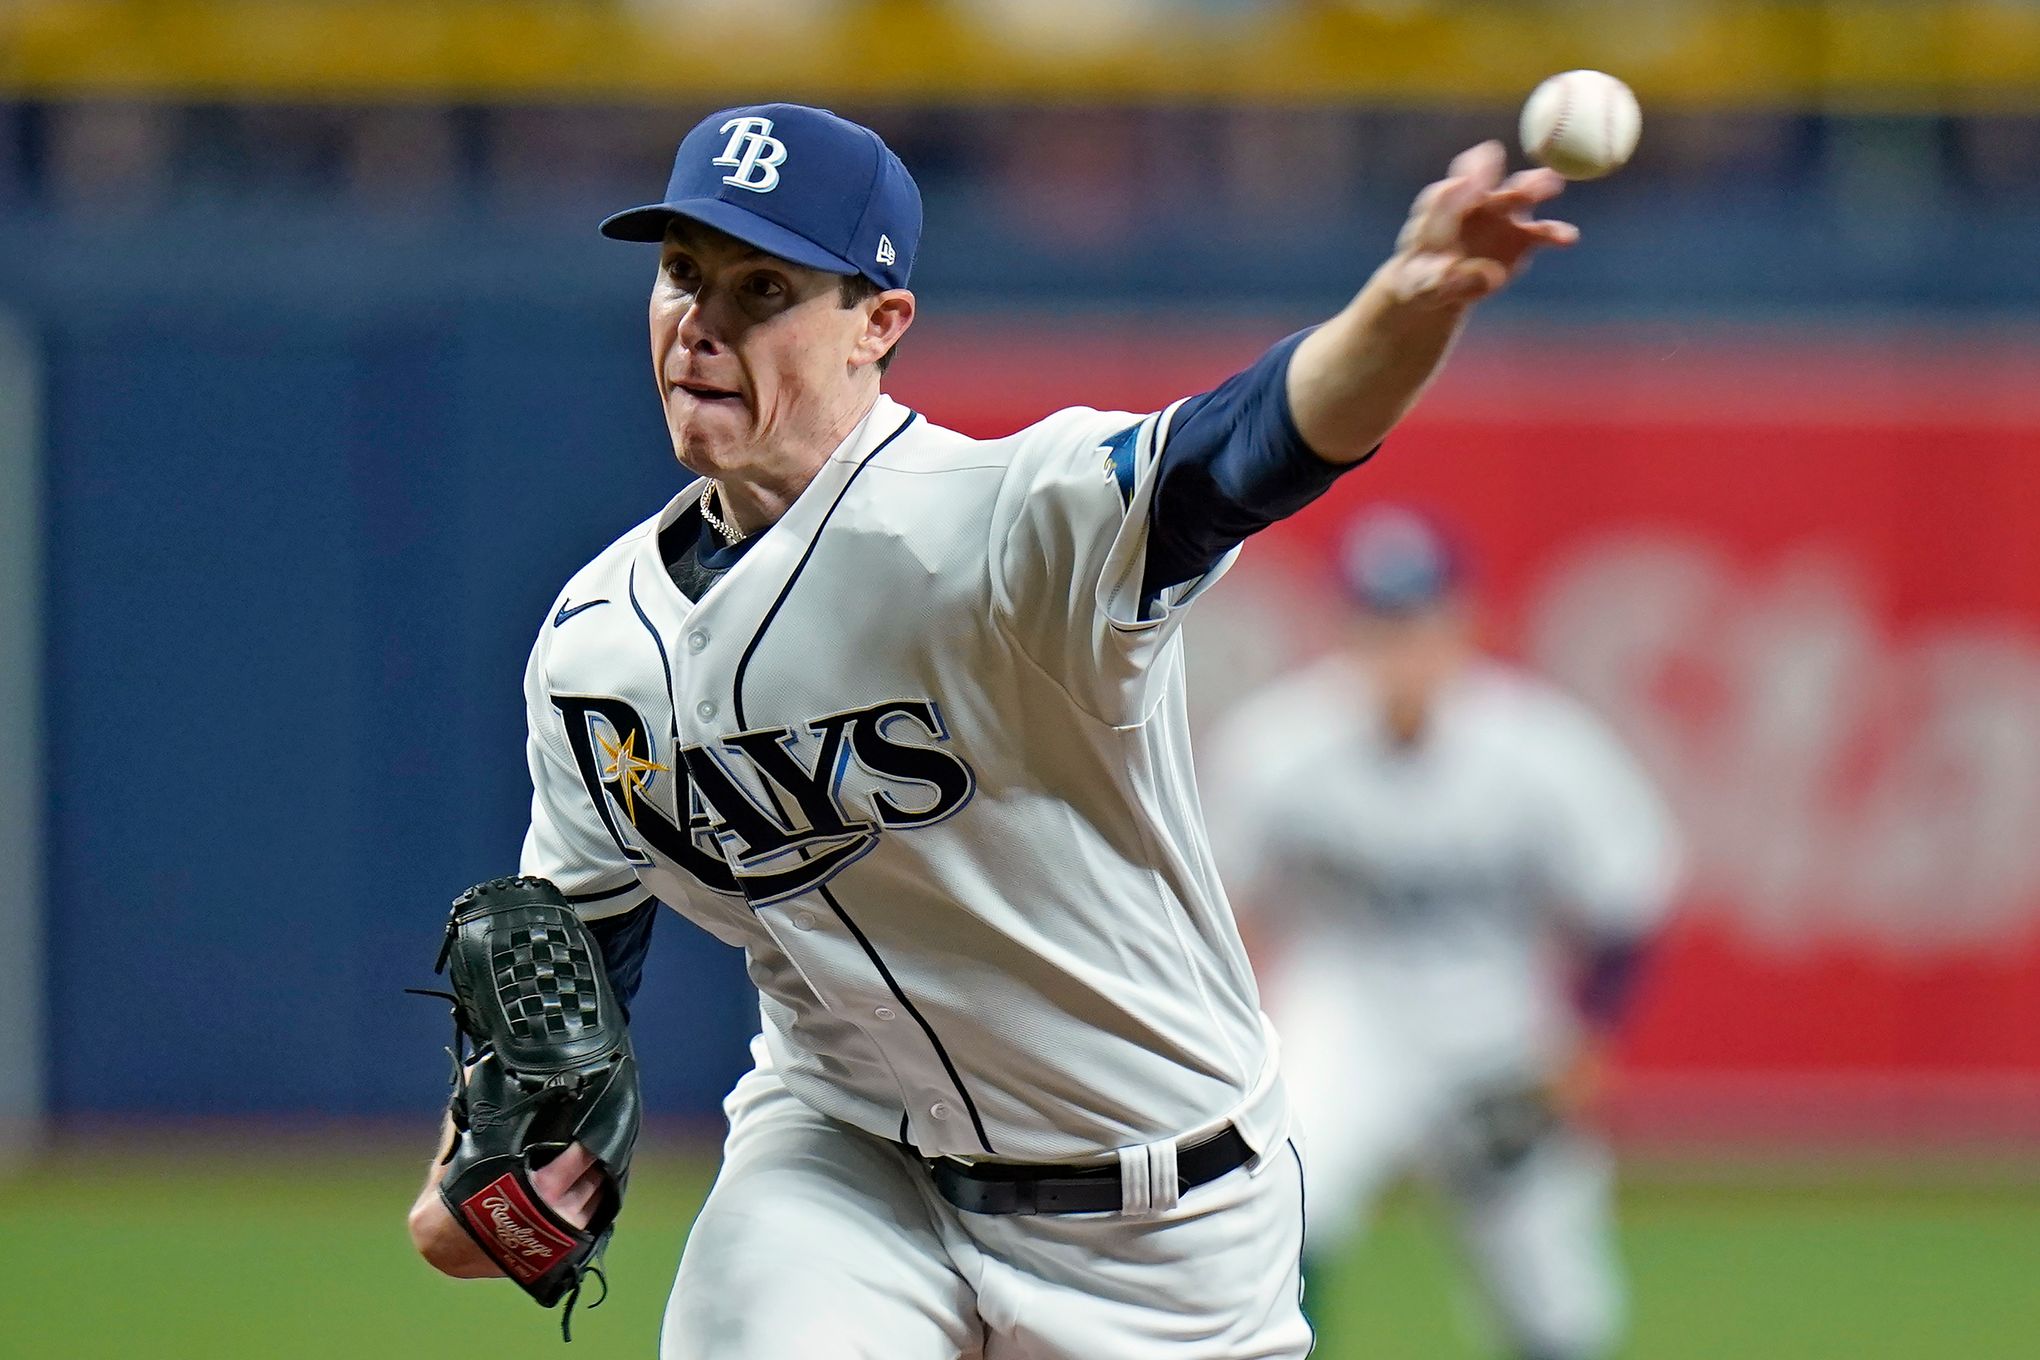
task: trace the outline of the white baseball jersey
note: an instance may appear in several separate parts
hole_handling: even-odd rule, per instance
[[[1186,608],[1232,559],[1141,608],[1148,497],[1169,418],[1068,409],[1008,438],[980,442],[938,427],[883,396],[784,517],[696,601],[675,588],[656,540],[700,496],[697,482],[574,575],[539,634],[526,677],[533,811],[521,871],[551,877],[593,919],[634,906],[647,891],[748,956],[773,1067],[790,1090],[817,1111],[932,1154],[1062,1161],[1182,1136],[1231,1118],[1257,1152],[1279,1146],[1287,1127],[1269,1034],[1199,820],[1185,719],[1179,625]],[[1106,442],[1137,425],[1133,493],[1124,496]]]
[[[1291,918],[1317,957],[1345,959],[1349,982],[1407,1021],[1413,1040],[1444,1062],[1492,1065],[1542,1060],[1570,1041],[1571,1016],[1545,956],[1554,925],[1604,940],[1642,935],[1666,912],[1677,872],[1676,842],[1659,796],[1616,739],[1581,705],[1535,677],[1487,661],[1470,668],[1438,697],[1420,739],[1404,750],[1386,728],[1365,672],[1335,656],[1262,690],[1228,719],[1211,753],[1212,829],[1229,881],[1260,910]]]

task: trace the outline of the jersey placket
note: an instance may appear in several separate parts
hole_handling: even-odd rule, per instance
[[[829,498],[813,525],[806,523],[800,505],[772,532],[785,538],[762,542],[699,602],[687,605],[675,590],[660,595],[676,612],[670,626],[653,629],[678,638],[672,653],[676,761],[692,749],[697,772],[722,778],[771,829],[792,839],[814,830],[797,791],[786,788],[758,766],[756,738],[765,733],[799,762],[816,761],[818,735],[807,722],[772,723],[782,715],[748,712],[743,675],[764,632],[783,609],[800,607],[795,597],[832,507],[862,464],[833,461],[811,489]],[[906,989],[912,984],[884,954],[830,881],[809,892],[783,898],[765,896],[740,865],[739,836],[727,832],[723,847],[755,918],[828,1015],[864,1034],[895,1081],[898,1102],[917,1145],[932,1152],[985,1155],[994,1150],[957,1065]],[[807,849],[795,846],[789,854],[810,863]],[[802,551],[788,564],[788,546],[797,543]],[[873,844],[855,851],[846,862],[878,848]],[[802,998],[779,997],[798,1011]],[[761,601],[776,607],[756,614]]]

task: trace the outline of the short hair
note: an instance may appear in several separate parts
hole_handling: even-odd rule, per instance
[[[859,273],[841,276],[839,293],[841,304],[844,308],[849,308],[876,296],[882,291],[877,284]],[[897,341],[877,362],[878,371],[883,375],[897,353],[901,341]]]

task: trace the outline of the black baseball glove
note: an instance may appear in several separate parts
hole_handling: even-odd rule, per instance
[[[641,1122],[640,1084],[623,1011],[613,991],[596,941],[554,884],[540,877],[510,877],[479,884],[455,900],[436,970],[450,976],[456,1030],[454,1088],[450,1109],[453,1132],[439,1186],[440,1198],[472,1239],[511,1278],[546,1308],[565,1300],[564,1336],[586,1275],[593,1271],[614,1226]],[[554,1212],[532,1185],[531,1174],[578,1140],[607,1174],[586,1228],[578,1228]]]

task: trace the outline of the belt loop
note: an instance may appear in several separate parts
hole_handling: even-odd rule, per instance
[[[1118,1151],[1121,1178],[1122,1212],[1132,1215],[1145,1215],[1164,1212],[1175,1207],[1179,1201],[1181,1190],[1176,1141],[1162,1140],[1150,1144],[1122,1147]]]
[[[1121,1185],[1122,1211],[1131,1214],[1148,1213],[1151,1199],[1150,1145],[1133,1145],[1118,1149]]]
[[[1150,1187],[1149,1196],[1150,1212],[1160,1213],[1173,1209],[1180,1201],[1181,1183],[1178,1166],[1178,1143],[1174,1140],[1167,1140],[1150,1145],[1149,1174]]]

